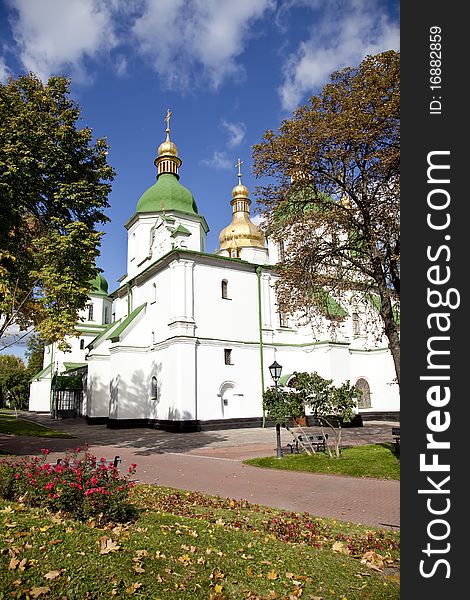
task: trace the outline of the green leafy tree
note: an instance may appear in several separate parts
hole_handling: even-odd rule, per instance
[[[286,422],[291,418],[297,418],[303,416],[303,407],[298,397],[289,393],[281,388],[277,387],[268,387],[263,394],[263,408],[267,415],[275,424],[276,429],[277,451],[278,458],[282,457],[280,434],[280,426],[286,427]]]
[[[258,188],[257,194],[271,237],[284,245],[285,257],[279,268],[280,277],[277,287],[278,303],[285,312],[300,313],[311,319],[324,309],[317,300],[324,290],[334,297],[356,293],[362,297],[377,297],[376,303],[394,362],[398,384],[400,380],[400,344],[397,314],[400,290],[400,233],[399,224],[400,169],[400,54],[391,50],[364,59],[358,67],[344,69],[334,73],[319,95],[312,96],[307,104],[298,108],[291,119],[283,121],[278,131],[267,130],[262,142],[253,147],[255,176],[273,178],[274,183]]]
[[[44,357],[44,352],[45,346],[44,342],[37,334],[33,334],[28,340],[27,345],[26,357],[28,361],[27,364],[27,368],[30,378],[34,377],[38,373],[43,369]]]
[[[24,409],[28,407],[29,391],[29,374],[21,358],[11,355],[0,355],[0,406],[6,406],[17,409]]]
[[[360,391],[350,385],[348,380],[340,386],[333,386],[332,380],[323,378],[317,373],[295,372],[292,379],[290,395],[296,398],[301,404],[309,407],[320,424],[328,453],[332,456],[324,431],[324,425],[328,426],[333,433],[334,445],[334,452],[337,458],[340,454],[342,423],[351,421],[355,415],[355,409],[357,405],[357,400],[360,396]]]
[[[70,81],[63,77],[51,77],[45,85],[32,73],[0,85],[0,195],[2,203],[0,225],[0,340],[14,323],[23,331],[33,325],[45,342],[63,341],[65,336],[74,334],[79,310],[86,305],[90,282],[96,275],[95,260],[98,255],[102,233],[95,228],[109,219],[104,215],[115,171],[107,163],[108,144],[104,139],[93,140],[92,129],[80,125],[80,107],[68,97]]]

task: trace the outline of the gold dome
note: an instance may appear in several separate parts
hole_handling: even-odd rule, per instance
[[[239,257],[239,250],[244,247],[255,247],[264,248],[264,237],[260,230],[255,224],[251,222],[249,209],[251,202],[249,198],[249,189],[241,183],[241,175],[240,168],[241,162],[238,158],[238,183],[232,190],[232,199],[231,204],[233,208],[232,221],[229,225],[222,230],[219,236],[220,250],[227,250],[231,256]]]
[[[158,149],[158,156],[166,155],[170,155],[178,157],[178,150],[176,144],[169,139],[169,135],[167,133],[167,139],[163,142],[160,145]]]
[[[233,214],[232,221],[229,225],[222,230],[219,236],[220,250],[237,250],[244,247],[255,247],[264,248],[264,236],[256,225],[251,221],[247,212],[238,212]]]
[[[247,187],[240,183],[239,182],[232,190],[232,197],[235,198],[249,198],[249,191]]]

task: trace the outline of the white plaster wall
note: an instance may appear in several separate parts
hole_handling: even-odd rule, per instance
[[[30,387],[30,397],[28,410],[32,412],[50,412],[50,401],[51,379],[42,379],[40,380],[31,382]]]
[[[121,348],[112,348],[110,356],[110,418],[117,419],[148,419],[148,403],[149,397],[148,393],[149,369],[149,356],[144,353]]]
[[[242,341],[255,341],[259,338],[258,315],[258,298],[257,277],[255,272],[240,271],[220,266],[205,265],[196,263],[194,270],[194,313],[198,336],[203,338],[228,339]],[[221,282],[225,279],[228,283],[228,299],[223,299],[221,293]]]
[[[197,346],[198,378],[198,419],[204,420],[257,417],[262,415],[261,381],[259,347],[236,344],[227,344],[204,342]],[[227,398],[228,404],[224,406],[223,399],[220,395],[223,390],[224,384],[233,384],[233,393]],[[224,361],[224,348],[232,349],[232,365],[226,365]]]
[[[367,352],[351,352],[351,384],[354,385],[359,378],[363,377],[368,381],[371,393],[371,409],[361,409],[361,412],[374,411],[400,411],[400,406],[399,389],[395,381],[396,376],[393,361],[390,353],[386,350],[379,350]]]
[[[91,418],[104,417],[108,417],[109,413],[110,365],[109,356],[93,356],[88,362],[88,369],[86,395],[86,415]]]

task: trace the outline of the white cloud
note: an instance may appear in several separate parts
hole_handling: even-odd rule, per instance
[[[224,151],[214,151],[212,157],[201,161],[203,164],[212,168],[223,170],[229,170],[234,168],[234,161],[230,159]]]
[[[222,120],[221,125],[227,132],[229,136],[228,145],[231,149],[238,146],[242,143],[246,133],[246,125],[242,122],[233,123],[226,120]]]
[[[236,59],[244,51],[252,24],[276,5],[273,0],[184,0],[148,0],[144,14],[135,21],[133,32],[138,41],[141,52],[150,59],[152,66],[169,88],[184,89],[197,83],[209,85],[216,89],[227,77],[243,77],[243,69]]]
[[[399,48],[399,22],[392,22],[385,12],[380,0],[348,0],[344,2],[333,1],[326,3],[316,19],[309,39],[301,42],[296,52],[290,55],[284,64],[284,82],[278,90],[283,108],[290,111],[297,107],[304,97],[318,91],[329,81],[331,73],[348,66],[357,66],[366,55]],[[318,4],[312,1],[311,8],[318,8]]]
[[[8,0],[10,7],[14,9],[14,14],[11,18],[12,31],[19,50],[19,57],[25,69],[34,71],[43,81],[53,74],[71,74],[83,81],[87,79],[84,61],[87,57],[92,58],[113,48],[117,43],[112,20],[112,9],[118,6],[117,0],[109,4],[95,0],[21,0]]]
[[[10,71],[8,67],[5,62],[4,58],[0,56],[0,82],[6,82],[9,75],[10,75]]]
[[[128,62],[126,57],[122,55],[120,55],[119,57],[118,55],[116,62],[115,67],[117,75],[122,76],[124,76],[127,72]]]

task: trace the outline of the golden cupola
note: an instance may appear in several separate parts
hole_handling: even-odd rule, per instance
[[[220,250],[224,250],[228,251],[231,257],[239,258],[241,248],[251,247],[264,248],[264,237],[259,228],[250,219],[250,208],[251,202],[249,198],[249,190],[241,183],[241,172],[240,170],[242,162],[238,158],[238,184],[233,188],[231,204],[233,211],[231,223],[222,230],[219,236]]]
[[[178,155],[178,150],[176,144],[170,140],[170,118],[172,113],[169,108],[165,119],[166,125],[166,140],[159,145],[157,156],[154,162],[158,171],[157,177],[164,173],[170,173],[179,178],[178,170],[182,163],[182,162]]]

